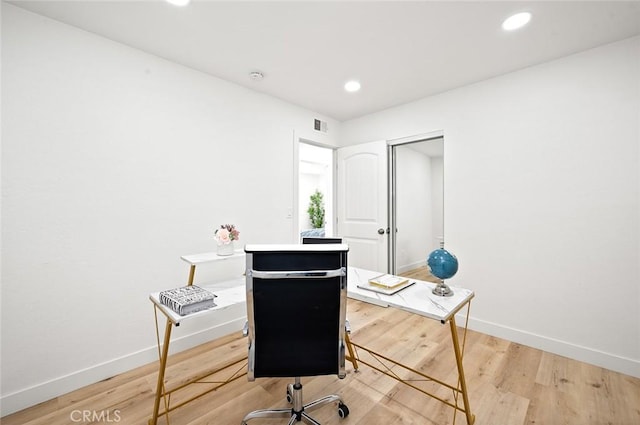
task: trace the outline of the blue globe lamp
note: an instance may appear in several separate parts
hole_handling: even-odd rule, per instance
[[[458,261],[456,257],[442,247],[430,253],[427,259],[427,264],[433,276],[437,277],[440,281],[432,291],[435,295],[442,296],[453,296],[453,291],[449,286],[444,283],[444,280],[453,277],[458,270]]]

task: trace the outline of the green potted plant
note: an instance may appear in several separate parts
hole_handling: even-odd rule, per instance
[[[323,228],[325,223],[325,210],[324,206],[323,195],[318,189],[310,196],[310,202],[309,206],[307,210],[311,224],[314,229]]]

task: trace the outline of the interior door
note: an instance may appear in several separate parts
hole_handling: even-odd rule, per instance
[[[349,265],[375,271],[388,272],[388,225],[387,217],[388,213],[387,164],[387,141],[379,141],[341,148],[337,150],[337,233],[349,247]]]

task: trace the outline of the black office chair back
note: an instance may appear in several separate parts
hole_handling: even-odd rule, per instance
[[[347,249],[345,245],[310,245],[268,246],[247,246],[247,299],[249,334],[249,379],[260,377],[294,377],[336,374],[344,377],[344,325],[346,313],[346,283]]]

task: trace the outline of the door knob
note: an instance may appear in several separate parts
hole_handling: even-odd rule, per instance
[[[385,230],[383,228],[379,228],[377,231],[377,233],[381,235],[385,234]]]

